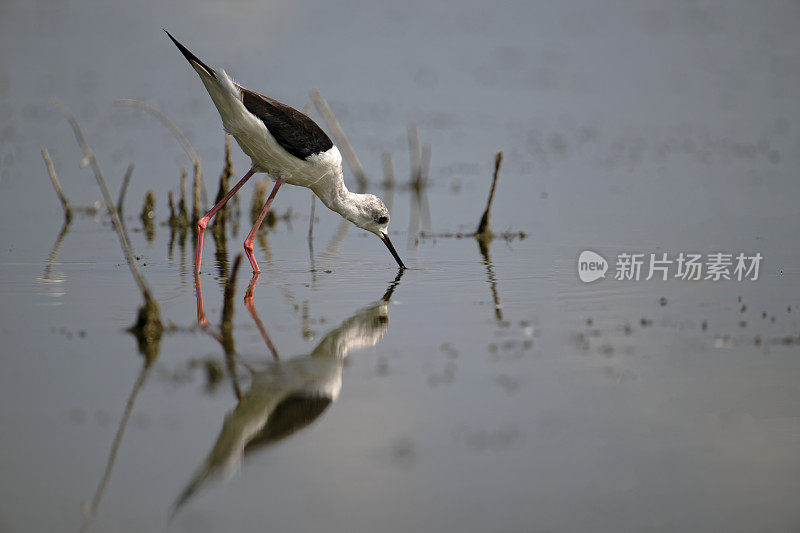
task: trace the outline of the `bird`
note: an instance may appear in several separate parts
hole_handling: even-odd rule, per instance
[[[233,195],[256,173],[266,173],[274,179],[275,184],[253,227],[244,242],[244,249],[254,273],[261,272],[252,249],[255,236],[281,185],[286,183],[311,189],[326,206],[357,226],[377,235],[385,244],[401,269],[406,268],[388,236],[389,212],[382,200],[375,195],[353,193],[347,189],[343,177],[342,156],[327,134],[308,116],[289,106],[271,98],[245,88],[232,80],[223,69],[215,70],[199,59],[164,28],[165,32],[198,74],[221,116],[224,128],[237,142],[245,154],[251,158],[251,168],[231,190],[198,221],[195,266],[195,275],[200,273],[204,234],[209,222]]]

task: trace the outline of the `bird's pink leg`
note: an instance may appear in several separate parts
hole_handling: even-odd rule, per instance
[[[196,262],[195,260],[195,274],[199,274],[202,256],[204,233],[208,223],[227,202],[244,184],[255,172],[255,168],[251,168],[237,184],[215,205],[202,217],[198,220],[197,233]]]
[[[254,256],[253,249],[253,243],[258,230],[263,221],[270,206],[279,188],[283,182],[283,179],[279,178],[275,181],[275,185],[268,198],[247,238],[244,242],[244,248],[253,269],[254,273],[260,272],[259,268]]]

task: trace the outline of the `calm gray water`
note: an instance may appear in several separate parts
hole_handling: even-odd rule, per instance
[[[800,8],[796,2],[413,3],[199,2],[11,2],[0,6],[0,531],[796,531],[800,526],[800,259],[797,236],[800,219]],[[196,75],[161,31],[162,27],[243,84],[301,109],[312,87],[322,90],[392,216],[392,238],[409,268],[401,277],[381,242],[353,226],[342,233],[339,217],[317,203],[312,251],[307,240],[310,192],[284,186],[273,207],[280,220],[255,245],[263,271],[254,288],[251,314],[244,301],[251,273],[245,260],[233,286],[229,334],[219,343],[226,278],[248,230],[253,184],[245,186],[223,250],[207,235],[201,283],[209,329],[198,328],[192,239],[169,235],[167,194],[178,194],[180,167],[192,165],[170,132],[143,111],[111,106],[120,97],[146,101],[176,123],[201,157],[210,195],[215,195],[225,147],[220,120]],[[167,327],[149,365],[129,332],[141,301],[107,216],[76,213],[67,229],[39,150],[46,146],[70,203],[85,207],[101,197],[55,97],[73,110],[116,198],[127,165],[136,164],[124,209],[131,242]],[[675,279],[678,264],[646,281],[650,254],[676,261],[680,253],[732,254],[728,281]],[[483,251],[475,239],[454,234],[474,231],[486,200],[497,150],[505,151],[491,221],[495,232],[524,232],[525,239],[496,239]],[[409,190],[408,124],[430,148],[430,184],[418,198]],[[609,261],[607,278],[584,284],[578,277],[578,255],[589,249]],[[614,280],[619,253],[645,254],[640,280]],[[155,233],[149,240],[138,217],[146,191],[156,194]],[[762,257],[757,279],[735,279],[737,254]],[[381,153],[391,152],[398,186],[384,190]],[[233,147],[236,178],[247,170],[247,159]],[[277,362],[262,336],[261,328],[277,350]]]

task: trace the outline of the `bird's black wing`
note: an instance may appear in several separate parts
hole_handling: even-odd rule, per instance
[[[290,154],[301,159],[306,159],[312,155],[329,150],[334,145],[325,132],[309,117],[293,108],[268,97],[259,94],[239,86],[245,108],[261,120],[278,143]]]

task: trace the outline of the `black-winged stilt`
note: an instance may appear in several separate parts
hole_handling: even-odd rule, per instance
[[[354,224],[379,236],[392,254],[401,268],[406,268],[388,237],[389,213],[383,202],[376,195],[351,193],[346,187],[343,179],[342,158],[338,149],[320,127],[306,115],[280,102],[247,89],[232,81],[223,69],[216,71],[200,60],[169,33],[164,30],[199,75],[221,116],[225,130],[234,137],[242,149],[252,159],[252,167],[232,189],[198,221],[198,228],[195,273],[199,273],[202,255],[204,233],[208,223],[224,205],[255,172],[265,172],[275,179],[275,185],[244,243],[244,248],[254,272],[260,272],[253,251],[253,243],[256,234],[281,184],[285,182],[311,189],[326,206]]]

